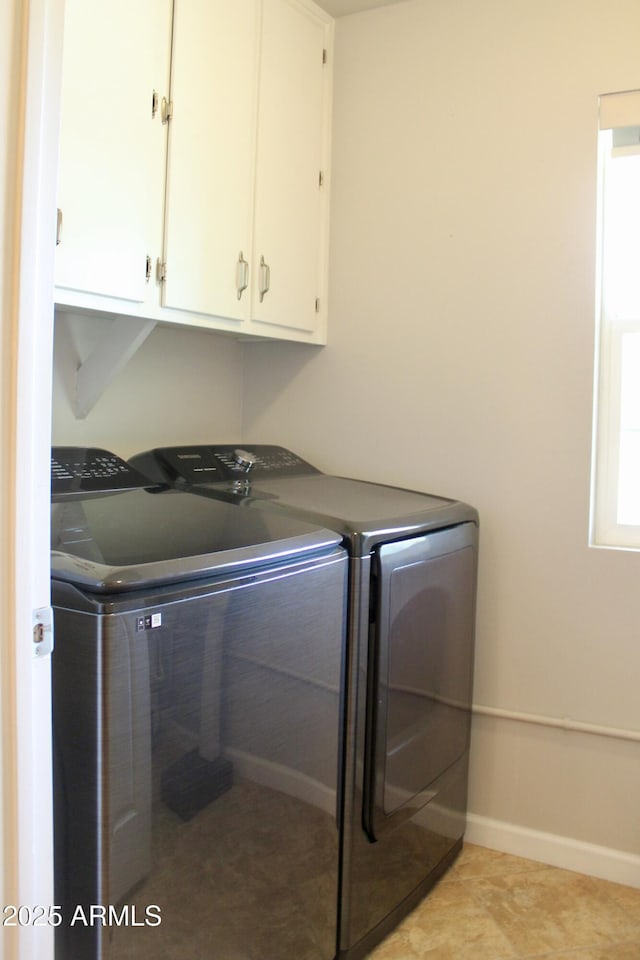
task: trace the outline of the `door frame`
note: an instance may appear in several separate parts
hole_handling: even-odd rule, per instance
[[[0,682],[0,727],[2,832],[0,846],[2,874],[2,905],[53,908],[53,880],[50,655],[36,656],[33,640],[34,612],[48,608],[50,602],[49,535],[53,290],[57,163],[64,0],[9,0],[1,16],[11,35],[4,40],[7,56],[1,70],[6,93],[0,104],[0,123],[8,132],[0,149],[0,187],[4,192],[0,241],[3,327],[0,353],[2,473],[1,486],[3,520],[0,553],[3,576],[0,618],[3,637]],[[0,955],[4,960],[53,960],[53,925],[49,922],[37,927],[23,911],[21,922],[1,930]]]

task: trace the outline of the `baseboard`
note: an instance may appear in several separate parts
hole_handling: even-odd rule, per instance
[[[543,832],[470,813],[467,818],[467,826],[465,838],[468,842],[518,856],[629,886],[640,888],[640,856],[558,835]]]

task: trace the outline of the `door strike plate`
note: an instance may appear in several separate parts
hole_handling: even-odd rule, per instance
[[[51,654],[53,650],[54,635],[53,626],[53,612],[51,607],[47,606],[34,610],[33,617],[33,626],[32,643],[34,656],[42,658]]]

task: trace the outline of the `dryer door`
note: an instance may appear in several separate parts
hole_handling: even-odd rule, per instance
[[[379,546],[374,558],[373,612],[370,637],[363,823],[371,842],[411,816],[437,796],[441,778],[458,760],[466,763],[469,743],[473,668],[477,546],[477,527],[469,522],[412,539]]]

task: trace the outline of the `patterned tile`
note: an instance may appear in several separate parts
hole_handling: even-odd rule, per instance
[[[618,945],[612,944],[602,948],[570,950],[524,958],[522,960],[640,960],[640,943]]]
[[[640,889],[626,886],[602,880],[594,880],[602,894],[608,897],[624,910],[626,914],[640,922]]]
[[[545,866],[538,862],[518,857],[470,844],[465,843],[462,851],[452,867],[445,876],[444,880],[465,880],[483,877],[489,877],[528,872],[540,869]]]
[[[467,844],[455,864],[435,888],[392,934],[370,954],[371,960],[640,960],[640,891],[472,845]]]
[[[411,960],[415,958],[427,958],[431,960],[477,960],[510,960],[518,955],[488,912],[477,903],[465,884],[441,882],[386,941],[371,954],[372,960]]]
[[[468,885],[475,899],[486,909],[521,957],[532,956],[579,947],[602,947],[606,944],[640,942],[640,923],[629,915],[617,904],[601,891],[598,882],[578,874],[554,868],[545,868],[526,873],[470,881]]]

